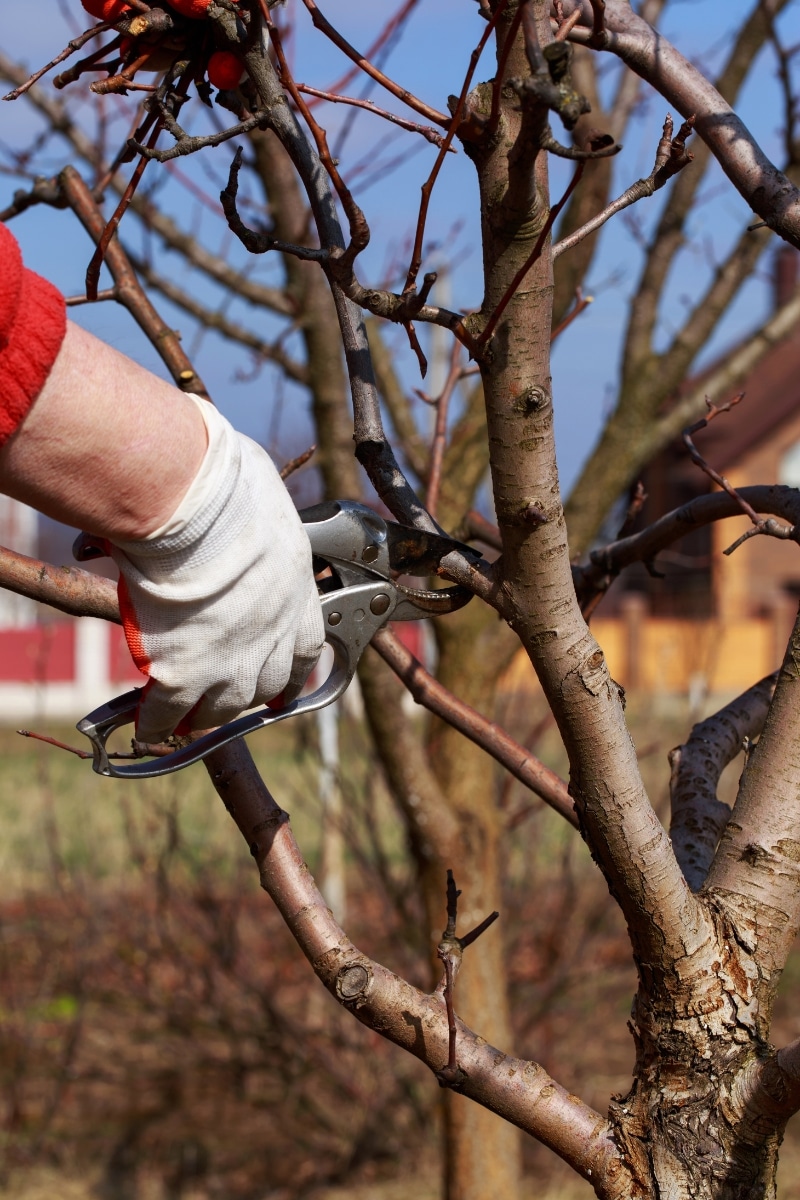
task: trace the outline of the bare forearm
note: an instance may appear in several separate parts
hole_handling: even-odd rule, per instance
[[[207,441],[205,426],[193,400],[70,322],[65,340],[42,391],[16,434],[0,450],[0,490],[59,520],[113,540],[142,538],[164,523],[175,510],[202,463]]]

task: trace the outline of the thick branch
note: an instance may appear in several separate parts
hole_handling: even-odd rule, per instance
[[[111,581],[75,567],[57,567],[0,547],[0,587],[50,606],[74,616],[92,616],[121,624],[115,586]]]
[[[800,923],[800,844],[797,833],[800,823],[800,616],[793,629],[764,728],[744,770],[737,800],[708,875],[706,892],[731,913],[745,943],[757,949],[765,971],[781,970]]]
[[[215,787],[247,843],[259,869],[261,885],[273,899],[287,925],[317,975],[340,1004],[367,1026],[416,1056],[436,1073],[448,1060],[448,1028],[445,1006],[440,995],[422,993],[358,950],[335,921],[310,874],[290,830],[287,814],[278,807],[257,773],[246,747],[241,741],[208,758],[206,765]],[[458,1059],[465,1076],[458,1090],[539,1139],[566,1160],[579,1174],[596,1184],[602,1181],[618,1156],[602,1117],[558,1085],[538,1064],[509,1058],[457,1021]]]
[[[690,502],[668,513],[639,533],[620,539],[592,552],[588,564],[574,566],[573,577],[577,593],[584,604],[595,591],[604,591],[624,568],[636,562],[652,563],[659,552],[693,531],[718,520],[743,514],[741,506],[735,499],[723,492],[715,492],[695,498]],[[793,525],[800,523],[800,491],[789,486],[763,486],[740,487],[739,494],[758,512],[780,516]]]
[[[762,730],[775,685],[776,675],[772,675],[756,684],[716,713],[694,726],[688,741],[669,753],[672,772],[670,784],[672,815],[670,834],[677,859],[692,890],[697,892],[703,885],[721,835],[730,817],[730,808],[717,798],[717,785],[723,770],[742,750],[744,739],[757,737]]]
[[[634,71],[648,82],[678,110],[685,119],[696,113],[696,132],[707,144],[727,176],[748,204],[770,228],[800,249],[800,192],[768,158],[746,126],[710,81],[665,38],[634,12],[627,0],[608,0],[606,7],[606,39],[604,48],[616,54]],[[570,36],[575,40],[590,41],[590,30],[579,27]]]

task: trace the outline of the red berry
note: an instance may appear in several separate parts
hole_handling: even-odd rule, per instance
[[[243,65],[240,59],[233,53],[229,51],[216,51],[210,57],[207,67],[207,74],[210,81],[215,87],[221,90],[230,90],[236,88],[241,81],[244,73]]]
[[[172,7],[181,14],[189,18],[200,19],[204,18],[207,10],[210,4],[211,0],[169,0]]]
[[[129,5],[122,0],[81,0],[82,5],[86,11],[96,18],[102,21],[117,22],[129,9]]]

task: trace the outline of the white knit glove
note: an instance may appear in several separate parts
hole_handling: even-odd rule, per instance
[[[142,742],[160,742],[175,730],[206,729],[225,723],[247,708],[280,696],[283,704],[296,698],[319,656],[325,636],[308,538],[283,482],[265,450],[235,430],[211,405],[194,397],[208,429],[209,446],[197,476],[171,519],[144,540],[115,543],[110,551],[120,570],[119,598],[127,642],[136,665],[149,676],[137,717],[136,736]]]

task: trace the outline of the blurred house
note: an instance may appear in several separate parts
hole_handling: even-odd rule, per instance
[[[123,690],[143,681],[130,659],[121,628],[96,619],[76,620],[0,588],[0,722],[19,725],[39,720],[74,720]],[[0,495],[0,544],[30,557],[39,557],[38,514],[27,506]]]

